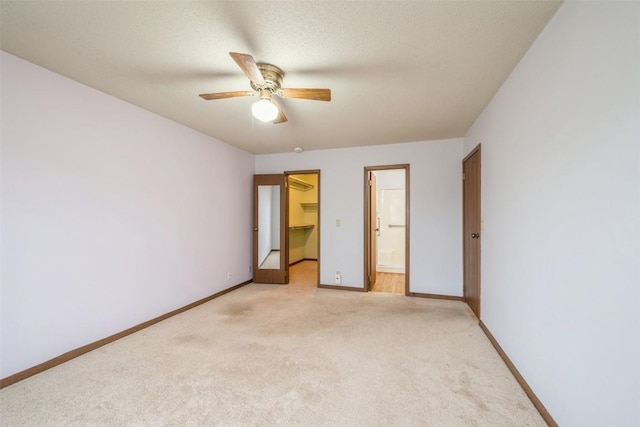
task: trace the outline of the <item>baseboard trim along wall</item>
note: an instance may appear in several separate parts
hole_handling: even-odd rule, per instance
[[[155,324],[207,302],[246,285],[253,282],[248,280],[182,307],[160,316],[142,323],[120,332],[89,344],[70,351],[40,364],[27,369],[0,380],[0,389],[52,368],[119,339],[139,331]]]
[[[454,296],[435,294],[409,292],[406,296],[425,298],[437,299],[452,300],[464,302],[464,298],[459,296]],[[325,284],[321,284],[317,286],[320,288],[338,290],[354,291],[361,292],[366,292],[364,288],[352,287]]]
[[[522,376],[490,332],[484,323],[480,319],[479,325],[486,335],[498,353],[514,376],[523,389],[524,391],[549,427],[558,427],[558,425],[549,413]]]
[[[438,299],[451,300],[460,301],[464,301],[464,297],[458,296],[453,296],[437,294],[422,293],[410,292],[406,295],[408,296],[424,298]]]
[[[319,283],[318,288],[329,289],[338,290],[353,291],[360,292],[364,292],[364,288],[350,287],[346,286],[330,285],[324,284],[320,284]]]

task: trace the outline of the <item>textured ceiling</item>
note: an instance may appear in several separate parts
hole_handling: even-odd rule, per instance
[[[2,50],[253,153],[285,152],[301,146],[307,150],[416,141],[463,136],[559,6],[559,1],[45,1],[1,1],[0,8]],[[271,63],[285,70],[284,87],[331,88],[332,102],[287,99],[279,101],[290,121],[277,125],[255,121],[250,112],[254,97],[204,101],[197,94],[224,91],[250,90],[248,79],[229,56],[228,51],[249,53],[259,62]]]

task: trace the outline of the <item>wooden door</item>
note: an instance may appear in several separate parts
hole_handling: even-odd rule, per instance
[[[367,291],[373,289],[377,278],[377,272],[376,268],[377,264],[377,238],[379,230],[378,226],[377,205],[377,201],[376,197],[377,193],[376,177],[374,172],[369,171],[369,200],[368,207],[369,225],[368,229],[369,235],[368,262],[369,267],[368,276],[368,286]]]
[[[480,197],[481,191],[481,158],[480,145],[463,160],[463,227],[464,277],[463,290],[465,301],[480,320],[481,311],[480,272],[481,246],[481,201]]]
[[[254,175],[253,216],[253,281],[257,283],[284,284],[288,283],[288,270],[289,264],[288,245],[288,222],[287,218],[288,194],[286,190],[286,182],[285,175]]]

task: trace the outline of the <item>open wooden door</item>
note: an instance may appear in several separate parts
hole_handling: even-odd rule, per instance
[[[376,178],[375,174],[370,170],[366,171],[367,175],[365,184],[367,188],[366,206],[367,216],[365,223],[365,232],[368,238],[365,238],[366,246],[365,250],[366,254],[365,290],[369,291],[375,286],[377,275],[376,267],[377,263],[377,237],[379,229],[378,225],[376,193],[377,194]]]
[[[480,182],[481,176],[480,172],[481,168],[480,145],[463,160],[463,250],[464,280],[463,287],[464,299],[475,314],[480,319],[481,308],[480,299],[480,256],[481,246],[480,242],[481,222],[480,193],[481,189]]]
[[[289,268],[287,217],[288,195],[285,175],[275,174],[273,175],[254,175],[253,218],[253,281],[257,283],[280,284],[285,284],[289,282],[288,268]]]

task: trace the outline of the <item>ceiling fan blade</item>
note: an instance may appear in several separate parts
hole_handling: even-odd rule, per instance
[[[233,52],[229,52],[229,54],[234,60],[251,81],[255,84],[261,86],[265,84],[265,81],[254,59],[251,55],[247,54]]]
[[[270,101],[275,104],[278,108],[278,116],[273,120],[273,124],[277,124],[287,122],[288,120],[286,116],[280,103],[277,102],[273,96]]]
[[[282,88],[277,91],[277,94],[283,98],[292,98],[313,100],[326,101],[331,101],[331,93],[330,89],[319,89],[297,88]]]
[[[255,95],[255,92],[251,91],[235,91],[233,92],[221,92],[217,93],[199,94],[200,97],[206,100],[212,100],[230,98],[238,97],[251,96]]]

